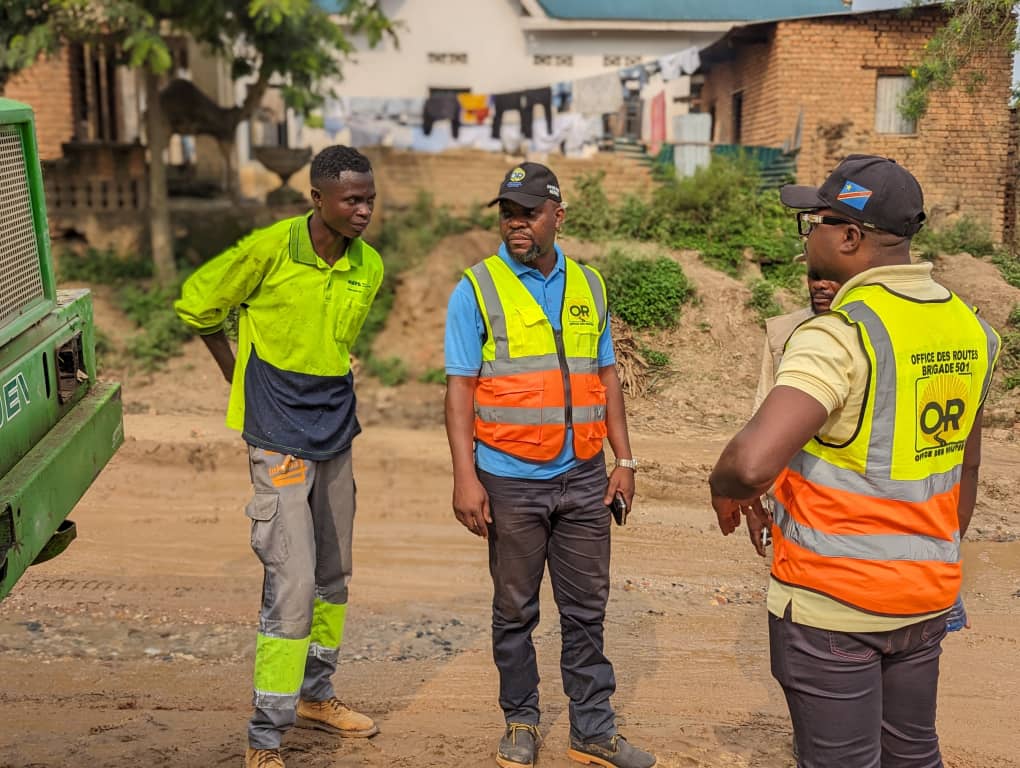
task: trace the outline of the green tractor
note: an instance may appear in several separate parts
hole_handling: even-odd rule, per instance
[[[32,109],[24,104],[0,97],[0,601],[5,597],[28,567],[60,554],[76,536],[76,527],[66,517],[123,441],[122,408],[119,383],[98,382],[96,375],[95,332],[91,294],[86,290],[56,290]]]

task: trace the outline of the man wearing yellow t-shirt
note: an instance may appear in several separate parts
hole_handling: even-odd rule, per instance
[[[182,320],[200,334],[232,388],[226,425],[241,432],[248,448],[254,496],[245,513],[251,520],[251,543],[265,570],[255,658],[253,716],[249,724],[245,768],[284,768],[279,746],[284,732],[294,723],[348,737],[371,737],[379,731],[372,719],[347,707],[335,696],[331,678],[336,668],[344,628],[350,577],[355,496],[350,444],[359,431],[349,354],[384,276],[380,255],[360,238],[371,218],[376,194],[369,161],[355,149],[334,145],[317,154],[311,165],[313,211],[257,231],[195,272],[184,284],[175,308]],[[232,307],[239,307],[237,360],[222,327]]]
[[[796,210],[810,270],[842,284],[828,312],[799,325],[787,344],[775,386],[753,418],[726,446],[709,479],[713,503],[724,535],[736,530],[743,512],[752,520],[763,516],[758,497],[773,484],[777,501],[772,528],[775,547],[768,598],[771,667],[787,698],[802,768],[936,768],[942,765],[935,725],[939,648],[946,629],[945,614],[957,596],[961,579],[960,542],[973,513],[980,460],[981,412],[999,349],[999,336],[956,296],[931,279],[929,264],[911,265],[908,245],[924,221],[922,189],[910,173],[885,157],[848,156],[819,188],[788,186],[781,191],[782,202]]]

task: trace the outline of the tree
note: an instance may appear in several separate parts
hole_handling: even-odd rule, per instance
[[[4,0],[0,5],[0,97],[4,94],[6,85],[12,76],[22,69],[34,63],[41,54],[51,52],[57,47],[50,21],[50,9],[36,0]]]
[[[228,60],[234,79],[248,78],[252,80],[242,104],[223,111],[234,126],[253,115],[270,83],[280,82],[286,103],[304,114],[320,104],[329,93],[329,82],[341,79],[343,61],[355,51],[353,39],[361,36],[370,47],[376,46],[386,34],[396,42],[396,28],[379,6],[378,0],[345,0],[340,24],[313,0],[71,0],[54,0],[26,4],[50,9],[50,28],[66,39],[81,41],[99,39],[117,45],[127,65],[144,72],[146,99],[146,127],[149,152],[149,190],[151,249],[157,283],[170,284],[176,277],[169,217],[164,156],[172,132],[160,98],[162,79],[173,64],[166,37],[188,35],[212,53]]]
[[[950,17],[926,45],[921,59],[911,70],[912,84],[901,105],[902,114],[915,120],[924,115],[932,92],[950,88],[962,78],[964,87],[974,88],[985,80],[981,65],[982,57],[992,50],[1015,52],[1017,48],[1016,35],[1015,0],[949,0],[943,5]]]

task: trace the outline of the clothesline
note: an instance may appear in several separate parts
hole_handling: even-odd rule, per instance
[[[585,144],[597,142],[603,132],[601,116],[617,113],[627,98],[638,97],[652,76],[658,75],[665,83],[696,72],[700,65],[698,47],[692,47],[654,60],[572,80],[559,81],[550,85],[498,93],[450,92],[433,94],[427,97],[383,98],[348,97],[327,100],[322,125],[333,140],[343,129],[350,129],[352,146],[380,144],[424,151],[439,151],[447,146],[474,146],[499,151],[507,140],[512,143],[522,139],[543,144],[570,144],[570,151],[581,152]],[[510,112],[518,114],[519,126],[504,119]],[[545,121],[538,118],[535,106],[541,106]],[[437,129],[448,125],[447,132]]]

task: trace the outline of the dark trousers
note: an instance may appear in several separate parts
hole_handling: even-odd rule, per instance
[[[792,719],[801,768],[942,768],[942,763],[935,723],[941,642],[946,632],[945,615],[892,631],[865,633],[827,631],[791,622],[789,607],[784,618],[768,615],[772,673],[784,690]]]
[[[524,92],[519,91],[508,93],[492,95],[492,101],[494,116],[491,136],[495,139],[500,139],[503,116],[506,112],[516,111],[522,115],[521,128],[526,138],[530,138],[532,128],[526,124],[523,118],[522,109],[524,97]]]
[[[543,107],[549,135],[553,133],[552,91],[550,87],[536,89],[528,90],[523,93],[524,98],[521,113],[522,129],[526,138],[533,138],[533,129],[534,109],[537,105]]]
[[[480,471],[479,476],[488,493],[493,522],[489,528],[489,562],[494,587],[493,610],[493,652],[500,679],[499,701],[508,722],[539,724],[538,670],[532,634],[539,621],[539,590],[547,563],[560,618],[561,634],[561,673],[564,693],[568,696],[572,738],[583,741],[602,741],[617,733],[610,697],[616,690],[613,667],[603,652],[603,624],[609,591],[610,513],[603,502],[608,480],[602,455],[549,480],[527,480],[499,477]]]

